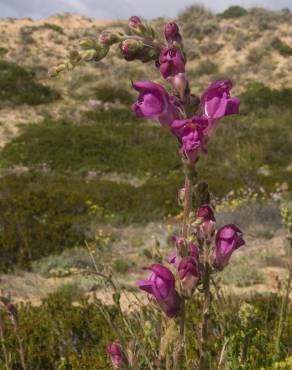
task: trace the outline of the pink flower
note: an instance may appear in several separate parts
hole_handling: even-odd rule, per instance
[[[231,97],[230,92],[232,88],[232,80],[217,80],[212,83],[203,93],[201,97],[201,107],[202,113],[209,121],[208,126],[205,131],[209,136],[211,131],[212,132],[215,125],[218,120],[228,115],[239,114],[239,109],[240,101],[238,97]]]
[[[221,271],[228,264],[232,254],[234,251],[245,244],[245,242],[242,237],[242,233],[240,229],[236,225],[232,224],[229,224],[219,229],[216,235],[216,246],[212,257],[213,261],[213,266],[217,269]]]
[[[180,307],[180,297],[175,288],[175,279],[171,271],[164,266],[160,264],[154,264],[146,268],[151,271],[150,275],[145,279],[137,282],[138,287],[153,296],[156,301],[168,317],[174,317],[178,314]]]
[[[180,113],[179,104],[177,100],[174,96],[170,96],[164,88],[160,85],[151,81],[147,80],[137,81],[133,83],[133,87],[139,92],[139,96],[137,102],[132,105],[132,109],[137,117],[158,119],[162,125],[168,126],[176,119],[180,118]]]

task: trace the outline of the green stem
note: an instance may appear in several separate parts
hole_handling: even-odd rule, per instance
[[[126,40],[131,39],[143,42],[145,45],[162,50],[165,46],[165,45],[156,40],[151,40],[151,39],[136,35],[126,35],[122,37],[122,40]]]
[[[185,185],[183,217],[182,230],[182,236],[186,241],[189,236],[189,218],[192,207],[193,189],[193,181],[195,173],[194,166],[194,162],[188,162],[184,165],[186,166],[185,171],[186,169]],[[181,357],[184,352],[185,346],[185,330],[186,322],[185,324],[186,316],[186,308],[185,299],[182,294],[181,295],[181,307],[179,321],[179,338],[174,356],[174,361],[173,370],[180,370],[181,368],[180,361],[181,363]],[[184,257],[186,251],[179,250],[176,252],[180,253],[180,257]],[[181,293],[181,287],[179,292]]]
[[[208,354],[208,325],[210,314],[210,305],[211,301],[210,286],[210,276],[209,253],[209,243],[205,243],[204,248],[204,264],[203,287],[204,295],[203,314],[202,318],[201,337],[201,342],[200,365],[200,370],[209,370],[210,368]]]
[[[6,370],[9,370],[9,360],[8,353],[6,348],[4,336],[2,324],[1,319],[0,317],[0,337],[2,349],[4,357],[5,366]]]
[[[290,257],[289,255],[288,271],[288,275],[285,294],[283,296],[281,304],[280,315],[279,323],[277,333],[275,347],[276,347],[275,352],[275,360],[279,359],[280,351],[280,345],[283,329],[287,314],[287,310],[289,301],[289,296],[291,288],[292,278],[292,243],[289,249],[289,251]]]

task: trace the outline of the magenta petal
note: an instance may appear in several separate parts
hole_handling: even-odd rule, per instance
[[[147,93],[143,95],[143,103],[141,103],[140,107],[145,117],[153,117],[156,115],[158,116],[163,113],[164,108],[163,105],[163,101],[153,94],[147,94]]]
[[[177,255],[177,252],[175,251],[171,253],[168,257],[168,262],[172,264],[175,264],[176,259]]]
[[[184,120],[174,120],[171,125],[170,127],[173,134],[179,138],[181,138],[183,135],[184,128],[189,121],[190,120],[186,119]]]
[[[233,97],[228,100],[225,114],[226,115],[240,114],[239,113],[240,99],[237,97]]]
[[[141,280],[137,282],[137,286],[141,289],[145,291],[150,294],[153,294],[153,290],[152,286],[153,284],[150,280],[144,279],[145,280]]]
[[[156,275],[165,280],[173,281],[174,283],[174,277],[172,273],[169,269],[164,266],[160,264],[153,264],[148,268]]]
[[[197,245],[193,244],[192,243],[189,247],[189,248],[191,255],[192,256],[197,259],[198,259],[199,255],[199,249]]]

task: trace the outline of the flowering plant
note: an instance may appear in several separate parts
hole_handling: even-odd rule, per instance
[[[185,184],[179,192],[181,203],[183,207],[183,220],[180,236],[174,236],[175,251],[169,256],[169,266],[159,263],[154,263],[144,269],[150,270],[149,276],[138,282],[137,286],[148,294],[149,302],[164,314],[167,320],[177,326],[177,334],[174,341],[168,337],[173,324],[166,325],[165,335],[160,339],[164,344],[158,352],[155,365],[162,369],[181,369],[185,352],[186,302],[192,298],[194,294],[203,294],[203,302],[198,368],[202,370],[210,369],[208,342],[209,338],[208,324],[210,319],[211,291],[211,276],[223,270],[229,262],[233,252],[245,244],[242,233],[236,225],[230,224],[222,227],[216,232],[216,220],[208,188],[199,185],[196,167],[202,153],[206,154],[209,141],[213,138],[220,120],[226,116],[239,113],[240,99],[231,95],[232,80],[220,80],[212,82],[203,92],[200,98],[192,94],[186,70],[187,58],[178,25],[174,22],[166,23],[164,31],[165,42],[159,41],[154,29],[136,16],[132,16],[128,23],[130,34],[106,31],[101,34],[98,41],[94,39],[82,39],[80,43],[81,51],[71,51],[70,58],[51,70],[51,76],[57,76],[61,71],[70,70],[82,61],[99,61],[105,57],[113,45],[118,44],[120,52],[126,61],[152,62],[170,88],[171,92],[161,85],[149,80],[135,81],[131,84],[138,93],[137,101],[132,105],[132,111],[137,117],[156,120],[177,140],[185,174]],[[135,368],[135,355],[127,353],[127,349],[117,342],[108,345],[108,351],[115,369],[128,369]],[[162,351],[166,341],[168,347],[173,345],[173,351]]]

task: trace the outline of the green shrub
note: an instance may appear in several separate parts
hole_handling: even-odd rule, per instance
[[[241,94],[241,103],[244,108],[244,113],[252,111],[257,112],[265,110],[272,106],[280,108],[283,113],[283,109],[290,110],[292,106],[292,88],[287,88],[280,90],[272,89],[266,86],[259,82],[253,82],[248,85],[245,92]]]
[[[99,173],[114,171],[118,173],[126,173],[139,176],[165,174],[180,167],[180,161],[176,151],[177,146],[176,142],[166,130],[162,130],[158,125],[154,127],[138,124],[133,120],[127,123],[120,117],[118,112],[114,111],[109,114],[110,120],[103,119],[106,115],[95,115],[91,124],[76,126],[65,121],[57,122],[46,120],[42,124],[25,126],[24,133],[11,141],[3,150],[1,156],[1,161],[8,161],[12,164],[21,164],[38,168],[45,163],[53,170],[85,173],[90,170],[94,170]]]
[[[66,183],[56,179],[49,181],[36,174],[17,177],[9,176],[2,179],[0,193],[0,221],[1,229],[0,236],[1,254],[0,270],[11,269],[15,266],[27,267],[33,260],[56,252],[60,253],[65,248],[72,247],[83,243],[89,218],[85,201],[86,194],[80,192],[78,188],[68,187]]]
[[[131,263],[128,261],[127,261],[120,259],[116,259],[114,262],[113,266],[113,270],[117,273],[119,273],[123,274],[128,272],[131,266]]]
[[[65,288],[52,295],[39,307],[33,307],[29,305],[21,306],[19,311],[20,331],[20,335],[23,340],[25,351],[26,361],[28,369],[43,370],[56,370],[62,362],[67,364],[66,369],[80,369],[89,370],[97,368],[109,369],[110,365],[106,353],[106,349],[108,342],[114,339],[114,335],[98,309],[92,304],[90,304],[69,288]],[[17,351],[17,344],[15,336],[9,322],[4,320],[5,326],[4,333],[7,351],[11,354],[11,368],[16,369],[21,368]],[[115,309],[111,309],[112,322],[119,322],[119,314]],[[80,304],[77,307],[72,305],[72,298]],[[4,319],[1,312],[1,320]]]
[[[102,85],[97,88],[95,93],[95,97],[103,102],[114,102],[117,100],[124,104],[129,105],[134,101],[133,95],[129,93],[129,91],[121,87],[114,87],[107,85]]]
[[[225,10],[225,11],[220,14],[220,17],[227,19],[237,18],[248,15],[248,11],[244,8],[240,6],[230,6],[230,7]]]
[[[211,20],[202,20],[204,21],[198,23],[194,21],[183,25],[183,32],[186,37],[198,39],[200,41],[204,39],[205,37],[210,35],[214,33],[218,30],[218,26],[215,21]]]
[[[200,76],[205,75],[211,75],[217,73],[218,73],[219,70],[218,65],[217,65],[213,62],[211,60],[207,59],[208,60],[203,60],[199,62],[197,67],[194,69],[190,70],[190,73],[192,77],[197,78]]]
[[[3,47],[0,47],[0,57],[5,56],[3,55],[7,54],[8,51],[9,50]]]
[[[32,261],[53,254],[60,254],[64,249],[82,245],[85,239],[92,237],[89,229],[90,221],[103,222],[110,222],[114,224],[122,224],[141,223],[159,220],[167,216],[176,214],[179,209],[176,200],[176,190],[183,178],[167,177],[146,182],[143,186],[137,188],[127,184],[119,184],[108,181],[93,181],[86,184],[83,179],[49,174],[31,173],[21,176],[9,176],[2,178],[0,186],[0,271],[10,270],[17,266],[29,268]],[[44,273],[54,267],[58,262],[50,259],[44,267]],[[98,214],[91,215],[89,202],[99,206],[100,210]],[[66,267],[72,266],[73,261],[67,260]]]
[[[48,22],[44,23],[45,24],[40,27],[44,28],[49,29],[62,35],[66,34],[64,33],[64,29],[60,26],[55,24],[47,23]]]
[[[282,41],[278,38],[275,38],[272,42],[271,44],[273,48],[279,52],[282,56],[287,57],[291,56],[292,54],[292,48],[288,45]]]
[[[35,81],[34,72],[27,70],[16,64],[4,61],[0,61],[0,101],[6,101],[16,105],[25,104],[32,105],[36,105],[48,103],[60,98],[60,94],[46,86],[42,85]]]

